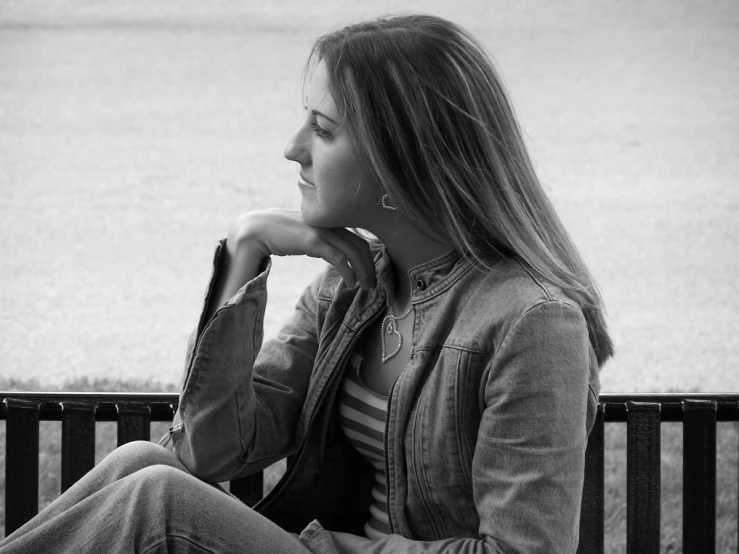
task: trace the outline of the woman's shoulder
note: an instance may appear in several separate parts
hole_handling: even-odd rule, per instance
[[[559,287],[537,276],[522,263],[514,259],[505,259],[496,264],[491,270],[470,272],[460,288],[464,298],[459,299],[465,307],[463,311],[465,321],[475,322],[474,328],[469,330],[473,335],[488,336],[493,335],[501,339],[528,315],[541,314],[547,316],[540,319],[543,325],[556,325],[555,317],[575,317],[582,320],[583,330],[586,326],[580,306]]]
[[[491,270],[472,272],[471,278],[475,282],[473,286],[468,288],[469,293],[480,299],[484,304],[498,306],[498,310],[503,306],[508,306],[515,311],[526,311],[542,303],[550,302],[566,304],[579,309],[578,304],[558,286],[551,283],[537,275],[522,262],[513,258],[501,259]]]
[[[470,272],[459,288],[458,307],[455,311],[457,315],[447,340],[492,355],[511,337],[522,332],[528,336],[548,337],[561,334],[563,328],[578,333],[584,341],[588,338],[587,326],[581,307],[558,287],[541,279],[517,260],[508,259],[502,261],[490,270]]]

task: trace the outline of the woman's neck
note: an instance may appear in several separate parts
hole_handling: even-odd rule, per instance
[[[399,221],[393,226],[388,226],[371,231],[384,245],[392,261],[396,276],[396,286],[392,301],[394,310],[398,313],[404,313],[410,306],[413,286],[408,275],[410,269],[438,258],[452,251],[453,247],[450,243],[440,242],[419,231],[406,221]]]

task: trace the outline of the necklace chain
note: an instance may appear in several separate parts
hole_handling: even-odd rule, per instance
[[[395,316],[393,312],[392,306],[388,305],[387,308],[389,311],[391,316],[397,321],[403,320],[404,319],[412,312],[413,308],[412,302],[408,309],[403,315],[399,316]]]

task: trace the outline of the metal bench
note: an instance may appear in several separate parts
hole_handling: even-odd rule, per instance
[[[667,394],[601,394],[596,422],[588,441],[578,553],[591,554],[604,552],[604,431],[606,422],[624,422],[627,428],[627,553],[658,554],[660,545],[660,431],[662,422],[682,422],[684,446],[683,459],[683,523],[683,550],[684,554],[716,552],[716,421],[739,421],[739,394],[671,393]],[[38,513],[39,421],[61,421],[62,446],[61,465],[61,483],[62,493],[95,465],[95,424],[99,421],[116,421],[118,445],[134,440],[150,440],[150,422],[171,421],[179,398],[175,393],[71,393],[0,392],[0,420],[6,420],[6,534],[12,532]],[[252,506],[262,495],[263,479],[261,473],[231,482],[231,491]]]

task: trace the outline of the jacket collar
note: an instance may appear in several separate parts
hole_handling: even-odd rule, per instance
[[[413,267],[408,272],[408,277],[413,285],[412,300],[413,304],[422,302],[444,292],[469,271],[474,269],[471,263],[464,258],[458,251],[451,251],[443,256]],[[396,277],[392,267],[391,259],[383,245],[376,255],[378,278],[384,282],[391,293],[395,288],[395,281]]]

